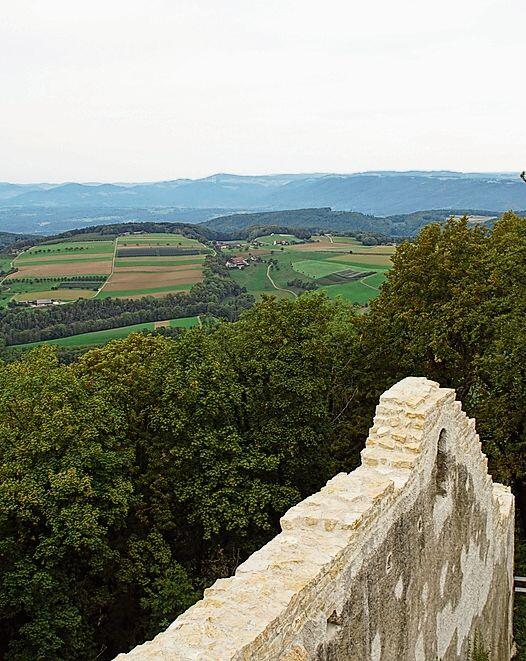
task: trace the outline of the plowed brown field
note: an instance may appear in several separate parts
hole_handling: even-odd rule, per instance
[[[195,269],[165,270],[158,272],[130,272],[127,268],[125,272],[114,272],[103,291],[122,291],[139,290],[150,288],[184,284],[193,284],[202,281],[202,269]]]
[[[59,264],[47,264],[43,263],[38,265],[25,266],[21,263],[16,265],[19,267],[17,272],[10,275],[8,279],[14,279],[22,277],[57,276],[70,276],[92,274],[90,275],[98,274],[103,275],[111,273],[111,259],[103,261],[97,261],[93,262],[86,260],[82,260],[69,263]]]

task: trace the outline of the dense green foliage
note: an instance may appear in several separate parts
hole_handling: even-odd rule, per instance
[[[406,375],[425,375],[457,390],[469,415],[474,416],[495,477],[513,486],[518,508],[518,560],[524,562],[526,455],[526,220],[507,213],[490,232],[458,219],[425,228],[414,242],[401,245],[382,291],[366,314],[355,315],[352,307],[316,292],[303,294],[295,301],[266,299],[243,314],[237,323],[190,330],[175,339],[136,335],[84,353],[68,365],[61,364],[49,346],[0,368],[0,601],[1,653],[9,659],[105,659],[151,636],[186,608],[215,577],[228,575],[241,560],[275,533],[279,516],[294,503],[315,490],[336,471],[354,469],[380,393]],[[208,268],[217,279],[225,265],[221,256],[209,259]],[[519,645],[526,619],[519,607],[516,619]]]
[[[13,233],[0,231],[0,252],[2,252],[9,247],[14,245],[28,241],[34,238],[30,235],[26,234]]]
[[[239,561],[272,535],[280,515],[291,505],[320,486],[332,473],[331,439],[338,435],[339,390],[346,373],[344,363],[352,348],[351,309],[324,300],[304,298],[296,304],[263,302],[235,325],[224,324],[216,332],[194,329],[176,340],[137,335],[86,353],[70,366],[59,365],[50,346],[27,354],[23,361],[0,368],[0,625],[4,633],[1,652],[11,659],[69,659],[108,658],[159,630],[189,605],[213,578],[230,573]]]
[[[465,220],[450,220],[443,229],[436,224],[426,227],[415,242],[401,246],[393,258],[394,266],[389,273],[380,295],[371,305],[371,312],[361,319],[364,344],[377,386],[374,396],[394,381],[409,374],[427,376],[455,389],[469,414],[475,417],[495,474],[499,478],[514,484],[521,499],[526,485],[526,353],[526,221],[510,213],[503,216],[490,234],[478,226],[470,227]]]
[[[294,279],[287,281],[287,286],[292,287],[300,291],[312,291],[317,289],[317,285],[315,282],[302,280],[301,278],[294,278]]]

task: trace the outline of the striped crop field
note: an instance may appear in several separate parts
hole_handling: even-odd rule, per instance
[[[22,252],[13,260],[14,272],[4,277],[0,305],[5,306],[11,300],[31,302],[42,298],[67,302],[90,297],[107,298],[137,298],[143,296],[163,296],[169,293],[189,291],[193,285],[203,280],[203,262],[211,250],[198,241],[178,234],[144,233],[118,236],[107,240],[86,239],[58,241],[38,244]]]

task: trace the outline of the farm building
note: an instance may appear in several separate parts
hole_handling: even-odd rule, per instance
[[[249,264],[245,259],[241,258],[231,257],[226,263],[227,268],[235,268],[242,269],[248,266]]]
[[[57,301],[50,299],[34,299],[36,300],[31,300],[27,301],[28,304],[33,307],[39,307],[62,304],[61,303],[61,301]]]

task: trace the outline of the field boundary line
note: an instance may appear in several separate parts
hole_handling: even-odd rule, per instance
[[[96,298],[99,294],[104,288],[111,278],[114,272],[115,266],[116,257],[118,241],[119,237],[117,236],[115,239],[115,243],[112,260],[111,268],[110,273],[107,278],[102,285],[97,291],[93,298]]]
[[[283,291],[290,293],[296,298],[298,298],[298,295],[293,291],[288,289],[282,288],[277,286],[274,281],[270,275],[271,264],[269,264],[267,268],[267,277],[272,285],[276,290]]]
[[[373,273],[373,274],[366,276],[360,279],[361,284],[365,285],[365,286],[370,288],[378,292],[380,291],[379,289],[371,285],[366,282],[365,281],[366,278],[372,277],[372,275],[376,275],[376,273]]]

